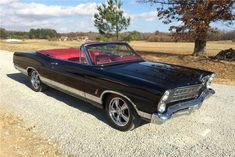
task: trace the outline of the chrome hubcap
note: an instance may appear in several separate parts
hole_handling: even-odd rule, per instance
[[[39,74],[35,71],[33,71],[31,75],[31,83],[34,88],[37,89],[39,88],[40,84]]]
[[[124,126],[129,122],[130,116],[130,112],[128,106],[125,101],[120,98],[116,97],[112,99],[109,104],[109,114],[114,123],[120,126]]]

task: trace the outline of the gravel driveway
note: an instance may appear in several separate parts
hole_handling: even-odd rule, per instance
[[[188,116],[183,116],[173,119],[162,125],[146,124],[132,131],[126,132],[121,132],[114,129],[108,125],[103,111],[94,107],[89,104],[62,93],[53,89],[50,89],[43,93],[37,93],[32,91],[29,87],[27,77],[15,70],[12,63],[12,53],[8,52],[0,51],[0,106],[22,117],[28,126],[33,127],[33,130],[48,140],[53,144],[57,143],[63,155],[88,156],[196,156],[235,156],[235,86],[230,86],[215,84],[216,94],[206,101],[200,110]]]

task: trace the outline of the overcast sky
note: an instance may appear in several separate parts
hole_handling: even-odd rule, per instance
[[[59,32],[75,32],[77,31],[82,32],[93,31],[97,31],[93,23],[93,16],[96,11],[96,7],[100,4],[107,1],[103,0],[97,0],[93,1],[89,0],[0,0],[0,21],[1,27],[5,28],[8,30],[27,31],[31,28],[50,28],[55,29]],[[131,31],[135,30],[143,32],[153,32],[157,30],[163,32],[167,32],[169,28],[169,25],[162,24],[157,18],[156,13],[157,15],[156,7],[149,4],[141,4],[136,2],[136,0],[123,0],[123,8],[126,16],[131,16],[131,23],[127,31]],[[222,22],[212,23],[212,27],[218,27],[219,29],[228,30],[235,29],[227,26]]]

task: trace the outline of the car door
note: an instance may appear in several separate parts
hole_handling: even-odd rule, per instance
[[[85,61],[78,60],[74,61],[51,58],[50,63],[49,71],[47,72],[47,76],[46,83],[50,85],[51,86],[70,94],[77,97],[85,98],[84,87],[84,79],[85,73],[84,73],[89,65],[87,65]]]

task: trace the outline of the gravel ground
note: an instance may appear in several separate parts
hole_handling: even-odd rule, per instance
[[[53,146],[49,144],[47,140],[43,139],[36,133],[31,131],[33,129],[31,128],[26,128],[23,121],[21,117],[17,117],[14,115],[5,111],[4,109],[0,108],[0,134],[1,132],[0,141],[0,156],[3,157],[54,157],[58,156],[58,152],[57,151]]]
[[[0,54],[0,105],[13,113],[22,117],[28,126],[33,128],[33,131],[39,134],[46,139],[52,144],[57,145],[65,156],[69,155],[82,156],[196,156],[231,156],[235,157],[235,86],[230,86],[215,84],[216,94],[206,101],[200,110],[188,116],[183,116],[173,119],[162,125],[146,124],[132,131],[126,132],[121,132],[112,128],[108,125],[103,111],[94,107],[91,105],[55,90],[50,89],[43,93],[38,93],[34,92],[29,88],[29,84],[27,78],[14,69],[12,62],[12,53],[1,51]]]

